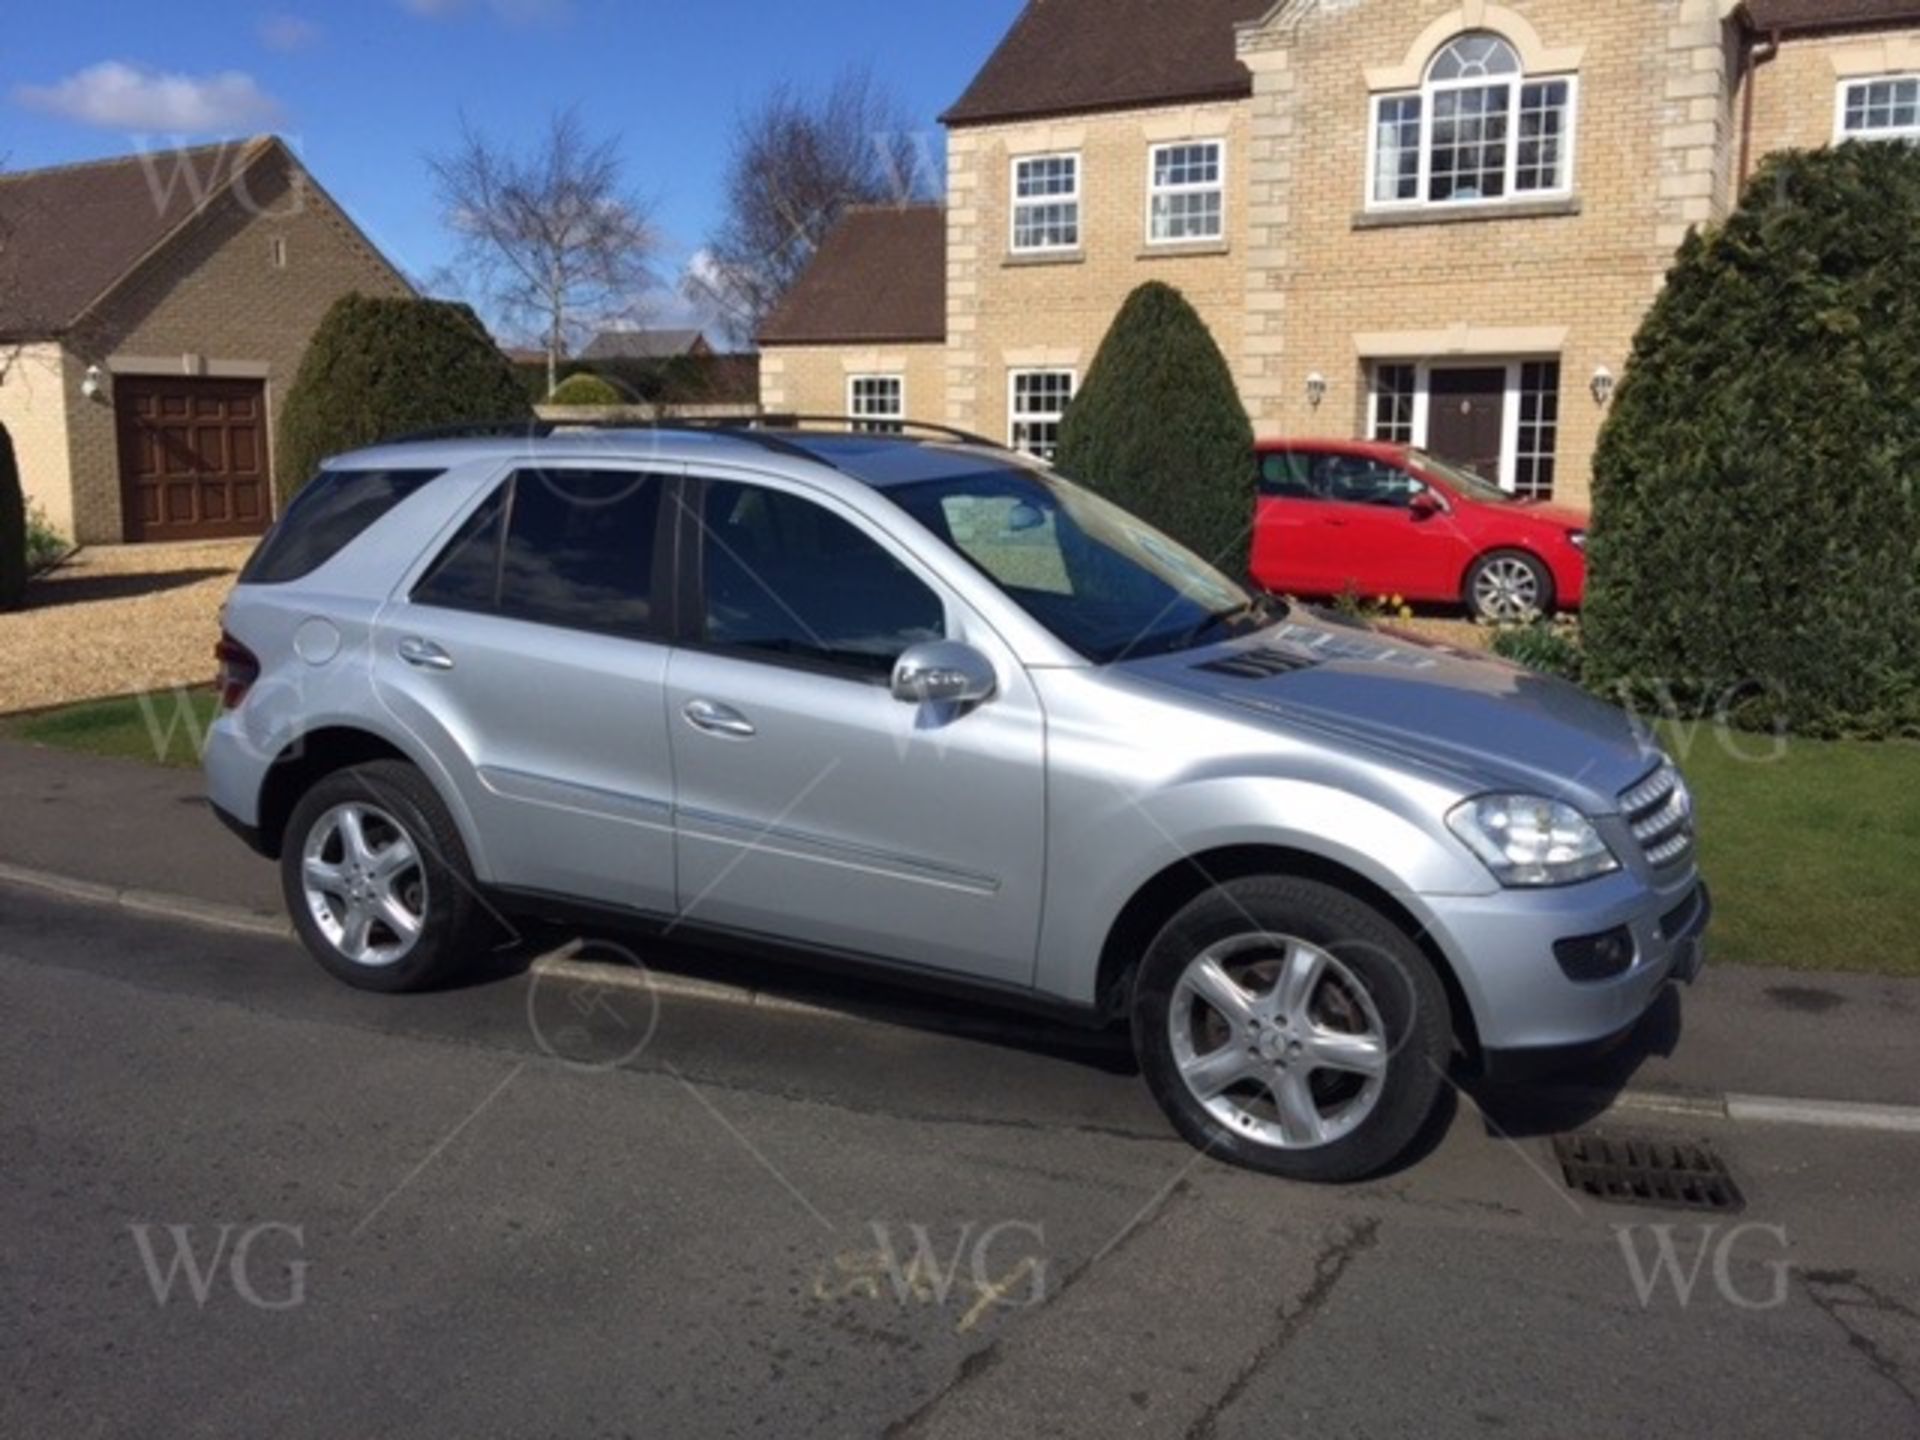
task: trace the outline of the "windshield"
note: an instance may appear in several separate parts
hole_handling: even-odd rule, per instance
[[[1021,468],[1002,468],[954,478],[891,487],[883,493],[951,545],[1058,638],[1097,664],[1188,648],[1270,623],[1277,602],[1258,601],[1193,553],[1120,508],[1059,477]]]
[[[1424,452],[1412,451],[1409,455],[1409,463],[1416,468],[1428,471],[1438,476],[1472,500],[1493,504],[1518,504],[1515,496],[1474,472],[1463,468]]]

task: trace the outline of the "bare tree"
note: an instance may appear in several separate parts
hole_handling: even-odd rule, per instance
[[[464,119],[457,147],[429,159],[447,225],[461,238],[460,264],[476,294],[509,324],[539,335],[546,352],[549,390],[557,383],[559,365],[570,345],[594,328],[636,320],[657,280],[653,266],[659,247],[648,204],[626,189],[617,139],[589,140],[573,108],[553,113],[546,134],[524,157],[493,145]]]
[[[937,153],[928,133],[913,131],[900,103],[864,70],[845,71],[824,94],[809,95],[783,84],[737,122],[727,177],[724,219],[710,238],[704,258],[689,277],[689,288],[714,308],[735,339],[749,339],[810,262],[824,237],[850,205],[882,203],[908,204],[937,197],[944,188]]]

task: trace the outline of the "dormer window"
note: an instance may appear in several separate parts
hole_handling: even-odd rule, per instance
[[[1375,96],[1369,202],[1373,208],[1501,203],[1560,197],[1571,194],[1575,75],[1528,77],[1513,45],[1491,32],[1472,32],[1453,39],[1434,56],[1420,90]]]

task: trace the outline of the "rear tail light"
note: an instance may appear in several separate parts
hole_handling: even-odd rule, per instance
[[[247,648],[224,630],[213,651],[219,666],[215,683],[222,709],[230,710],[239,706],[259,676],[260,666],[258,658]]]

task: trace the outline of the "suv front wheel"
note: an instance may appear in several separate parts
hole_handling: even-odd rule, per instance
[[[409,763],[381,760],[337,771],[318,781],[292,809],[281,849],[282,886],[289,913],[305,946],[328,972],[356,988],[392,993],[426,989],[450,979],[483,944],[486,920],[463,845],[449,813],[424,776]]]
[[[1397,926],[1369,906],[1329,884],[1267,875],[1220,884],[1189,903],[1162,930],[1142,961],[1134,992],[1133,1029],[1136,1050],[1151,1091],[1182,1135],[1204,1151],[1253,1169],[1300,1180],[1334,1182],[1360,1179],[1388,1167],[1408,1149],[1433,1111],[1452,1049],[1446,993],[1429,962]]]

